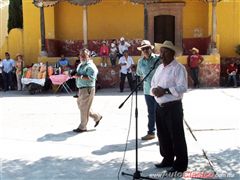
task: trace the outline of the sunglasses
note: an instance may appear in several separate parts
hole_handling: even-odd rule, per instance
[[[149,50],[151,48],[149,47],[146,47],[142,48],[142,51]]]

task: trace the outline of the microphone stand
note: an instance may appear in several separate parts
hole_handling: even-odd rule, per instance
[[[127,172],[122,172],[122,175],[132,176],[133,178],[133,180],[138,179],[143,179],[158,180],[148,177],[141,176],[141,171],[138,170],[138,103],[137,98],[138,92],[138,88],[142,85],[145,80],[155,68],[156,65],[159,60],[157,60],[153,66],[147,74],[139,83],[136,80],[136,86],[131,92],[128,96],[119,107],[119,109],[121,109],[125,103],[133,94],[135,92],[136,97],[135,114],[136,125],[135,134],[136,137],[135,142],[135,170],[134,174],[126,173]]]

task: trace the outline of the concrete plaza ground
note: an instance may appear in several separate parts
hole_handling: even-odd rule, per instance
[[[72,130],[78,126],[80,121],[79,111],[77,107],[76,100],[72,96],[64,93],[56,94],[50,93],[45,93],[30,95],[26,92],[0,92],[0,130],[1,134],[0,139],[1,146],[0,150],[1,164],[0,180],[111,180],[118,179],[118,171],[120,167],[124,153],[125,145],[130,121],[131,125],[125,160],[122,171],[130,173],[135,172],[135,127],[134,106],[131,121],[131,97],[121,109],[117,108],[130,92],[119,93],[119,89],[102,89],[97,92],[93,105],[93,109],[103,115],[103,119],[97,128],[93,128],[94,123],[91,119],[88,125],[88,132],[80,134],[73,133]],[[189,164],[188,173],[181,179],[186,179],[190,175],[211,179],[214,170],[217,174],[214,178],[225,179],[240,179],[240,145],[239,141],[240,133],[240,116],[239,112],[240,104],[240,88],[231,88],[225,89],[218,88],[214,89],[203,89],[189,90],[185,95],[183,100],[185,119],[191,128],[197,140],[197,143],[185,125],[185,132],[189,154]],[[139,151],[138,166],[144,176],[150,176],[158,179],[165,170],[159,170],[154,167],[154,163],[161,161],[157,139],[149,141],[141,141],[140,137],[146,134],[147,128],[147,116],[146,107],[143,94],[140,92],[138,97],[139,123]],[[206,152],[208,158],[214,164],[212,169],[207,160],[203,155],[202,149]],[[132,179],[132,177],[124,176],[120,175],[119,179],[123,180]],[[135,104],[135,96],[133,99],[133,107]]]

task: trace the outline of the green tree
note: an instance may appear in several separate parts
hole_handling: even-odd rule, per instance
[[[22,0],[10,0],[9,5],[9,12],[8,27],[8,31],[9,33],[11,29],[16,28],[23,28],[23,21],[22,4]]]

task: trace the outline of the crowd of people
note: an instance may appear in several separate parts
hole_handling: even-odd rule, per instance
[[[10,53],[6,52],[5,55],[5,57],[2,61],[0,58],[0,89],[2,89],[5,91],[18,89],[16,90],[22,90],[21,78],[22,70],[24,66],[23,55],[19,54],[16,55],[16,61],[10,57]],[[15,87],[16,86],[18,87]]]
[[[170,173],[182,173],[187,170],[188,164],[188,157],[187,146],[184,133],[183,116],[184,116],[182,102],[183,94],[188,90],[188,77],[186,67],[176,60],[176,56],[181,50],[170,41],[165,41],[162,43],[155,43],[155,47],[147,40],[143,40],[137,49],[142,52],[137,64],[136,75],[140,77],[143,81],[143,88],[147,111],[148,125],[147,123],[148,130],[146,135],[141,138],[145,141],[153,139],[157,136],[159,144],[159,151],[163,159],[160,163],[155,164],[155,168],[163,168],[170,167],[167,172]],[[83,47],[79,52],[77,61],[76,59],[73,69],[68,60],[62,53],[61,58],[56,62],[55,67],[60,75],[64,71],[72,71],[69,75],[73,77],[78,91],[76,95],[77,99],[77,103],[80,113],[80,123],[77,128],[72,131],[76,133],[82,133],[87,131],[87,126],[90,116],[95,122],[94,127],[97,127],[104,117],[91,109],[95,94],[98,69],[91,57],[91,51]],[[129,44],[124,41],[121,37],[118,49],[114,41],[112,42],[110,52],[104,40],[100,49],[100,54],[102,58],[101,66],[106,68],[106,60],[109,56],[113,67],[117,65],[117,58],[119,58],[118,63],[120,70],[120,92],[123,92],[126,77],[127,77],[129,85],[131,91],[134,90],[133,81],[133,69],[134,62],[128,51]],[[6,51],[5,58],[1,62],[0,66],[3,82],[3,90],[7,91],[14,88],[13,81],[14,77],[16,78],[17,90],[22,90],[21,78],[24,65],[23,55],[19,54],[16,55],[16,60],[10,59],[10,54]],[[197,48],[191,48],[187,63],[195,88],[199,87],[200,83],[198,78],[199,66],[204,60]],[[232,61],[227,68],[228,80],[233,78],[234,86],[237,86],[236,81],[237,66]],[[160,54],[154,54],[154,48],[160,52]]]
[[[182,101],[183,95],[187,90],[188,86],[187,79],[187,72],[185,68],[182,64],[178,63],[175,57],[179,49],[173,45],[171,41],[166,41],[162,44],[157,44],[157,48],[160,49],[160,55],[153,54],[153,50],[154,46],[147,40],[143,40],[138,50],[142,52],[142,57],[138,60],[137,74],[144,79],[144,93],[148,111],[148,131],[146,136],[142,137],[142,140],[150,140],[155,138],[155,124],[157,128],[157,135],[160,147],[160,154],[163,158],[162,162],[154,165],[158,168],[172,167],[168,171],[168,173],[181,173],[187,170],[188,163],[188,158],[187,147],[184,133],[183,122],[183,112]],[[87,48],[80,51],[80,63],[77,68],[75,74],[78,90],[79,88],[77,102],[80,112],[80,125],[72,132],[79,133],[87,132],[87,124],[90,116],[95,122],[95,127],[99,125],[103,117],[98,113],[92,111],[91,107],[95,93],[95,88],[98,71],[90,56],[90,52]],[[123,56],[118,60],[121,67],[121,79],[129,78],[130,83],[131,79],[129,75],[133,61],[128,55],[128,51],[124,49]],[[120,89],[124,86],[120,82]],[[131,90],[133,89],[129,83]]]

